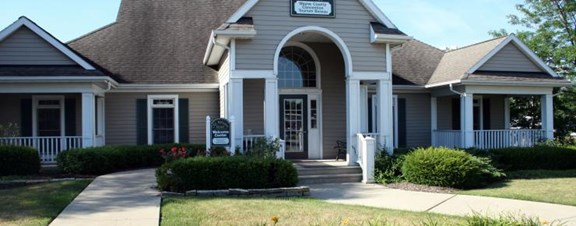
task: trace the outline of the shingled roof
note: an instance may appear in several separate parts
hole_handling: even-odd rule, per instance
[[[436,69],[440,61],[444,55],[444,51],[414,39],[414,40],[409,41],[399,48],[393,49],[392,55],[393,67],[393,75],[399,77],[394,82],[395,85],[415,85],[422,86],[426,85]]]
[[[123,0],[120,7],[116,22],[70,42],[69,46],[114,74],[121,82],[130,83],[157,84],[210,83],[216,83],[216,72],[202,64],[204,53],[212,30],[219,28],[247,0]]]

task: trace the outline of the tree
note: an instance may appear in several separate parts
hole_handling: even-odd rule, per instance
[[[519,4],[515,7],[520,12],[520,16],[516,15],[508,15],[509,24],[523,26],[526,30],[517,32],[517,36],[555,71],[560,75],[572,81],[576,81],[576,0],[525,0],[524,4]],[[555,90],[558,94],[554,97],[555,105],[555,120],[556,136],[561,137],[565,136],[570,132],[576,131],[576,89],[572,87],[563,89]],[[512,100],[511,103],[512,113],[511,117],[513,122],[518,122],[513,126],[530,127],[536,126],[527,121],[524,116],[529,115],[536,116],[540,110],[539,98],[532,98],[528,103],[517,98],[516,101]],[[508,31],[503,29],[496,31],[491,31],[490,34],[496,37],[508,35]]]

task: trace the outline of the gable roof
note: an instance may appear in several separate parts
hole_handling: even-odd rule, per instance
[[[410,84],[415,85],[422,86],[426,85],[428,81],[434,72],[445,53],[441,50],[415,39],[407,42],[399,48],[395,48],[392,50],[393,74],[396,77],[400,77],[393,80],[393,84],[402,85],[406,85]]]
[[[246,0],[123,0],[115,23],[109,25],[70,42],[69,45],[74,49],[105,68],[127,83],[168,84],[193,83],[215,83],[217,78],[216,72],[202,64],[206,46],[210,38],[211,31],[221,26]]]
[[[83,58],[83,57],[76,53],[53,36],[49,33],[43,29],[31,20],[26,17],[22,16],[16,21],[0,32],[0,42],[4,41],[13,34],[21,29],[25,27],[31,31],[36,35],[45,41],[49,44],[72,61],[77,64],[85,70],[95,70],[95,67]]]

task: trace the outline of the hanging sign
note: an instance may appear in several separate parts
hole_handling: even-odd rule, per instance
[[[334,4],[334,0],[291,0],[291,16],[310,17],[335,17]]]
[[[210,126],[211,130],[210,132],[211,136],[211,146],[216,147],[229,147],[230,145],[230,123],[227,119],[221,118],[217,118],[212,121]]]

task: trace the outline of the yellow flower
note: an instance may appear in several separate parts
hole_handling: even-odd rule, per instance
[[[275,216],[274,215],[271,219],[274,223],[275,224],[279,221],[279,217]]]
[[[547,225],[551,223],[549,222],[548,221],[544,219],[540,219],[540,223],[543,225]]]
[[[341,222],[341,225],[348,225],[349,223],[349,219],[345,218],[347,219],[343,219]]]

